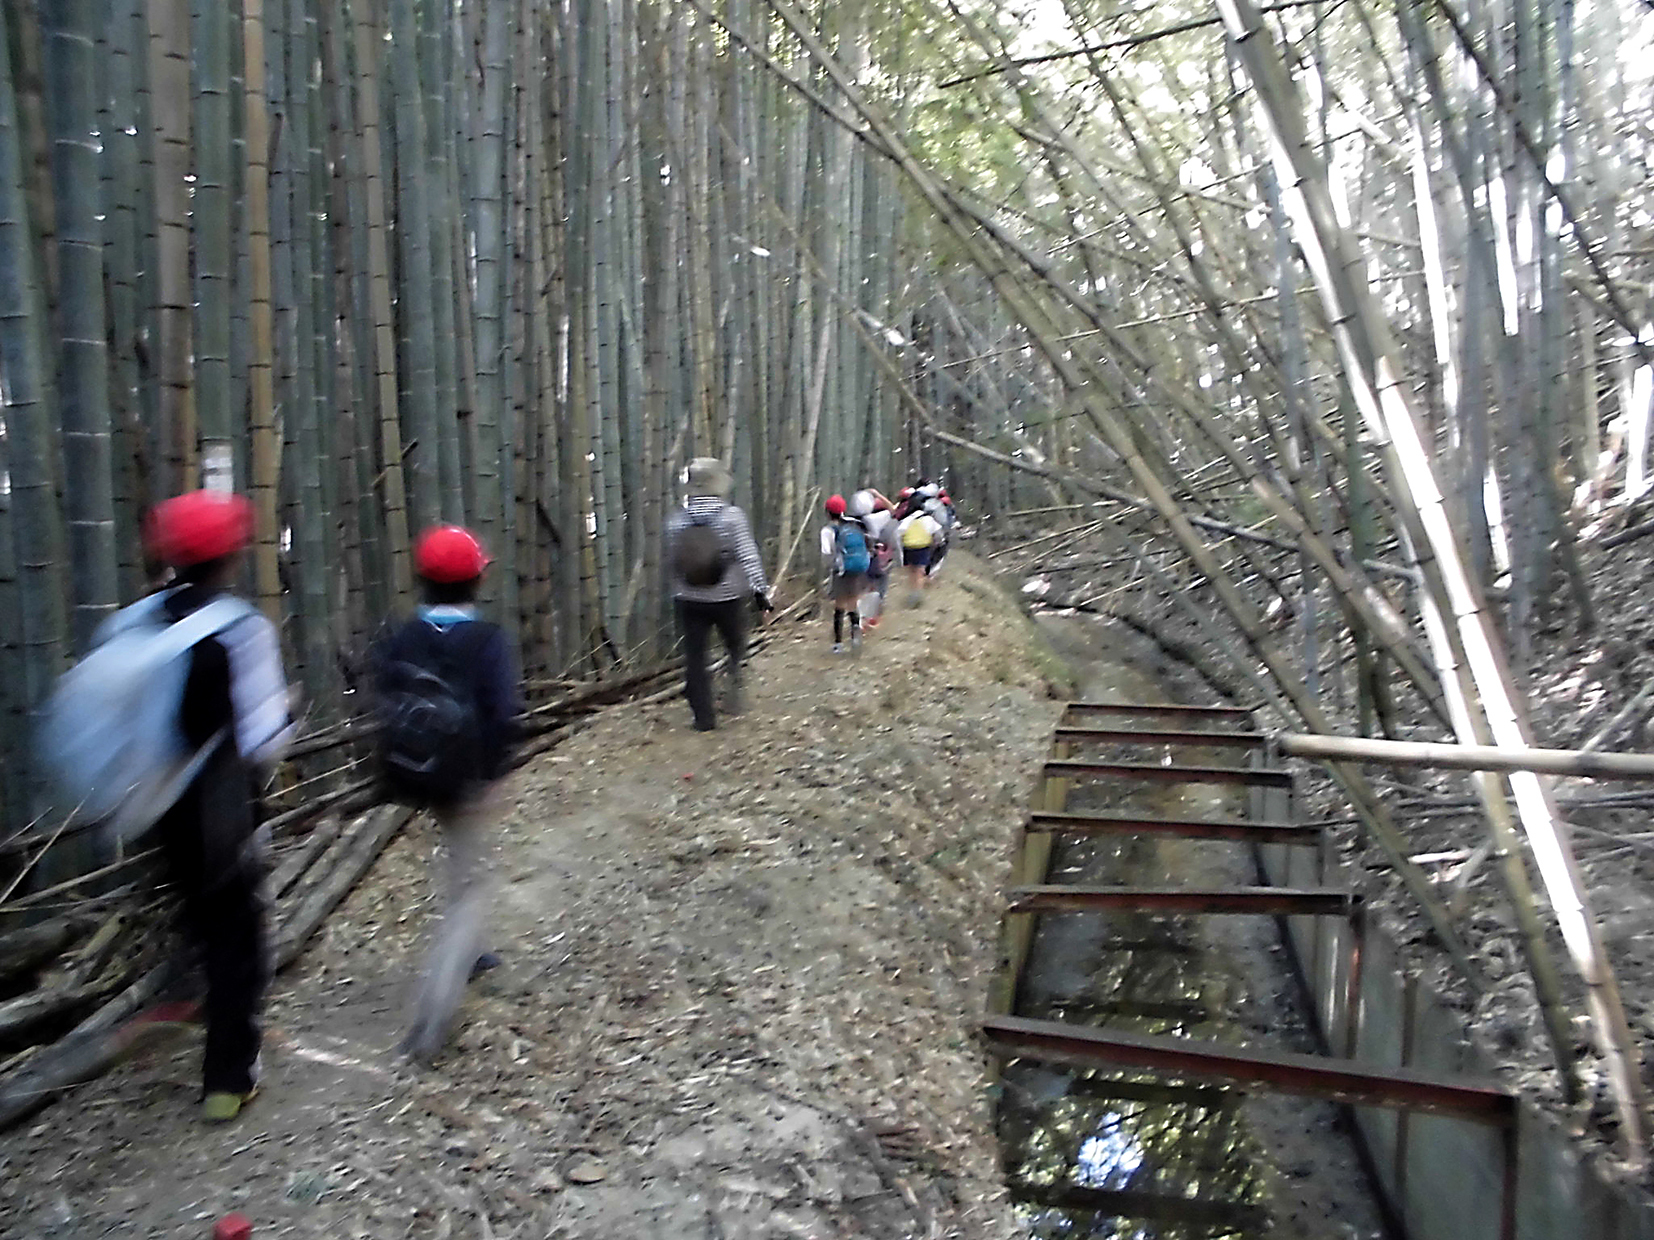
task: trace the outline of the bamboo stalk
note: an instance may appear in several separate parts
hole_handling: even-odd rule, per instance
[[[1295,757],[1429,767],[1439,769],[1534,773],[1606,780],[1654,780],[1654,754],[1603,754],[1584,749],[1573,750],[1517,748],[1483,745],[1383,740],[1370,738],[1284,733],[1271,736],[1283,752]]]

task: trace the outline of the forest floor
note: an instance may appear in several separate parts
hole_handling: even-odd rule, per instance
[[[993,969],[1010,845],[1057,712],[1031,624],[971,560],[958,555],[918,610],[896,607],[856,660],[830,655],[824,620],[784,626],[750,669],[748,714],[707,735],[692,732],[681,700],[616,708],[508,781],[490,942],[505,963],[475,982],[454,1044],[431,1070],[414,1070],[392,1054],[433,904],[432,830],[421,824],[403,833],[276,989],[269,1009],[264,1091],[235,1124],[206,1128],[195,1117],[199,1040],[139,1059],[56,1102],[0,1146],[0,1235],[21,1237],[204,1236],[226,1211],[247,1213],[258,1236],[587,1238],[998,1237],[1017,1234],[1000,1182],[985,1065],[973,1032]]]

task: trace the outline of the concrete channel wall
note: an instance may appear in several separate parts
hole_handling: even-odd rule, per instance
[[[1509,1143],[1515,1147],[1516,1240],[1654,1240],[1654,1197],[1629,1186],[1609,1183],[1553,1120],[1525,1101],[1519,1103],[1515,1132],[1419,1112],[1356,1108],[1357,1125],[1379,1185],[1410,1240],[1500,1240]],[[1365,930],[1353,1029],[1348,998],[1352,931],[1347,922],[1327,917],[1285,917],[1289,946],[1312,1001],[1316,1023],[1330,1053],[1382,1065],[1491,1078],[1491,1064],[1468,1041],[1462,1020],[1425,987],[1405,975],[1395,942],[1374,926]],[[1288,887],[1355,887],[1355,876],[1324,843],[1320,848],[1269,844],[1257,848],[1261,870],[1267,882]],[[1253,794],[1253,814],[1262,821],[1291,821],[1289,793],[1261,790]]]

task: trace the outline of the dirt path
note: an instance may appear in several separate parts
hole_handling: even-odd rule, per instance
[[[193,1118],[197,1045],[138,1061],[55,1104],[0,1147],[0,1233],[9,1236],[207,1236],[214,1218],[237,1208],[254,1219],[256,1236],[404,1237],[987,1237],[1016,1234],[1002,1199],[981,1058],[971,1037],[993,959],[1009,842],[1055,713],[1030,652],[1032,629],[961,555],[920,610],[896,609],[857,661],[831,656],[822,621],[789,629],[754,664],[749,715],[711,735],[691,732],[682,702],[615,709],[508,785],[492,939],[506,963],[476,983],[457,1042],[432,1071],[414,1072],[390,1055],[430,905],[430,832],[421,826],[397,841],[272,999],[264,1094],[239,1122],[210,1130]]]

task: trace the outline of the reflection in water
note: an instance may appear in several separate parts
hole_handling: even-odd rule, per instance
[[[1261,1240],[1270,1234],[1267,1203],[1272,1175],[1266,1155],[1244,1125],[1240,1093],[1220,1087],[1170,1082],[1130,1072],[1057,1068],[1015,1060],[1004,1067],[999,1122],[1011,1190],[1032,1236],[1121,1240]],[[1020,992],[1019,1015],[1216,1042],[1246,1041],[1233,1012],[1247,999],[1241,971],[1189,917],[1085,913],[1042,916]],[[1197,846],[1130,837],[1118,839],[1059,839],[1050,882],[1158,886],[1200,883]],[[1239,815],[1241,797],[1202,787],[1121,783],[1102,789],[1076,788],[1068,801],[1070,810],[1167,816]],[[1236,761],[1232,751],[1182,751],[1175,760],[1213,765]],[[1114,756],[1136,761],[1156,760],[1122,752]]]

